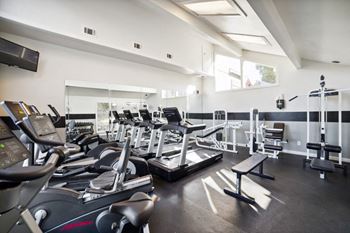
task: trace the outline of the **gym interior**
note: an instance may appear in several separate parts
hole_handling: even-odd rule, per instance
[[[175,233],[237,233],[350,233],[350,180],[347,172],[350,160],[350,56],[349,45],[350,0],[168,0],[46,0],[0,0],[0,232],[104,233],[140,232]]]

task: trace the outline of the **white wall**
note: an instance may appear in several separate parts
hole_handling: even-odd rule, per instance
[[[46,1],[38,0],[25,1],[19,0],[0,0],[0,16],[27,25],[66,36],[92,42],[101,45],[143,55],[149,57],[183,66],[198,71],[208,71],[211,64],[212,54],[212,45],[186,24],[172,15],[154,6],[149,1],[139,0],[126,1],[124,0],[101,0],[97,1],[93,0],[50,0]],[[96,36],[91,36],[83,33],[84,26],[92,28],[96,30]],[[133,48],[133,42],[141,43],[141,49],[139,50]],[[170,60],[165,57],[168,52],[174,57]],[[202,67],[204,63],[207,67]]]
[[[55,106],[62,114],[64,111],[65,80],[79,80],[95,82],[101,82],[148,87],[159,89],[186,89],[187,85],[198,85],[201,79],[161,69],[135,63],[76,50],[54,45],[17,36],[9,34],[1,33],[0,35],[10,40],[36,50],[40,51],[40,58],[38,72],[32,72],[0,64],[0,99],[15,100],[22,100],[36,105],[43,111],[48,111],[46,105],[50,103]],[[0,115],[5,115],[1,111]]]
[[[279,111],[276,107],[275,101],[277,97],[283,94],[286,100],[296,95],[301,97],[292,102],[286,102],[286,107],[283,111],[306,111],[306,99],[304,95],[310,90],[319,88],[319,79],[322,74],[326,76],[326,86],[329,88],[350,88],[350,67],[334,64],[321,63],[304,60],[302,69],[295,69],[286,57],[250,52],[245,51],[242,58],[244,59],[258,63],[276,67],[279,81],[279,85],[272,87],[236,90],[230,91],[215,92],[215,80],[207,78],[203,82],[203,90],[204,112],[210,112],[216,109],[222,108],[235,112],[246,112],[253,108],[257,108],[261,111]],[[343,95],[343,110],[350,110],[350,91]]]

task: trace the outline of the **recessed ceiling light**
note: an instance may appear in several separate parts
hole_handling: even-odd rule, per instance
[[[263,36],[251,35],[243,34],[225,33],[225,35],[226,35],[232,39],[232,40],[241,42],[257,44],[264,45],[268,45],[269,43],[267,39]]]
[[[332,63],[337,64],[339,64],[341,62],[337,60],[333,60]]]
[[[185,3],[184,5],[185,7],[199,15],[240,15],[240,9],[239,9],[225,0],[218,0],[216,1],[206,1],[191,3]]]

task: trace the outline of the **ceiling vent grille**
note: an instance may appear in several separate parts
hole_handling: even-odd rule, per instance
[[[90,28],[86,27],[84,27],[84,33],[90,35],[95,35],[96,33],[95,29]]]

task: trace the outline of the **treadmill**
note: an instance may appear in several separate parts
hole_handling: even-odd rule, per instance
[[[175,181],[183,177],[208,166],[222,159],[223,155],[223,152],[204,148],[196,148],[188,151],[188,146],[190,137],[193,132],[205,129],[207,125],[203,124],[194,125],[187,122],[183,122],[180,113],[176,107],[163,108],[163,112],[169,124],[164,125],[160,128],[161,132],[156,157],[148,160],[150,172],[163,178],[168,181]],[[177,154],[168,156],[162,154],[166,133],[172,130],[177,130],[184,134],[181,152]]]
[[[139,120],[134,118],[134,117],[130,110],[123,110],[124,114],[124,115],[126,119],[124,123],[125,127],[127,125],[131,126],[131,132],[130,130],[131,138],[131,144],[132,148],[137,148],[141,146],[145,146],[144,142],[142,142],[142,137],[143,133],[145,130],[146,126],[142,124],[141,125],[142,121]]]
[[[142,125],[151,129],[151,133],[149,141],[147,147],[140,147],[132,149],[132,152],[133,156],[141,157],[147,159],[154,157],[157,151],[157,148],[158,144],[156,143],[156,139],[157,133],[159,130],[164,124],[163,122],[157,121],[153,121],[151,113],[147,110],[149,109],[140,109],[139,111],[141,116],[143,120],[141,124]],[[179,143],[168,143],[163,145],[162,150],[162,155],[169,155],[179,153],[181,150],[181,144]],[[191,145],[187,148],[191,149]]]

